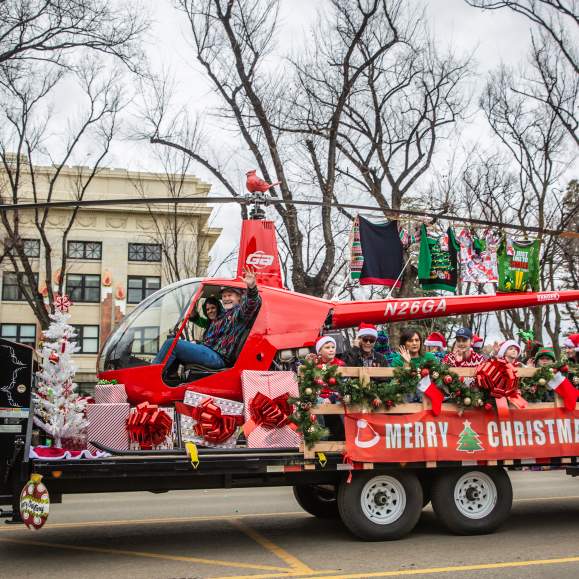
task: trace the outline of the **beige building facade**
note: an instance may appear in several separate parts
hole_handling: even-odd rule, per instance
[[[55,292],[59,278],[63,276],[65,292],[73,302],[70,322],[77,330],[77,342],[81,350],[73,357],[78,369],[76,380],[84,392],[89,392],[96,378],[97,355],[114,326],[140,302],[159,288],[178,279],[206,276],[209,260],[209,252],[222,230],[210,226],[212,208],[202,204],[112,205],[79,209],[64,243],[63,238],[72,218],[72,208],[51,209],[42,228],[51,248],[52,282]],[[108,169],[100,172],[93,178],[83,199],[111,199],[170,197],[177,191],[180,197],[206,197],[211,185],[191,176],[144,173],[133,173],[118,169]],[[41,328],[31,308],[24,299],[13,262],[5,256],[1,263],[0,336],[36,346],[41,339]],[[38,292],[46,295],[46,245],[42,240],[32,210],[19,210],[19,233],[26,253],[38,280]],[[59,177],[51,202],[76,198],[82,176],[89,169],[69,166]],[[34,167],[37,199],[45,200],[53,170],[49,167]],[[24,185],[18,199],[21,204],[33,199]],[[1,224],[3,231],[4,249],[9,251],[10,238]],[[60,270],[62,251],[67,253],[65,271]],[[147,340],[155,337],[142,336],[144,347]]]

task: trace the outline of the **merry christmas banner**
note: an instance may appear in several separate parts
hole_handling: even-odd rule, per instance
[[[463,413],[443,412],[436,417],[429,411],[404,415],[369,413],[354,413],[345,415],[346,451],[349,459],[358,462],[402,462],[492,460],[579,456],[579,409],[571,412],[561,408],[526,409],[522,410],[512,409],[508,419],[499,418],[494,412],[472,411]]]

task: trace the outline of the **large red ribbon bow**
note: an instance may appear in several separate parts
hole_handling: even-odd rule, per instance
[[[287,392],[272,399],[261,392],[257,392],[249,406],[251,419],[244,424],[244,432],[246,436],[252,432],[258,425],[268,429],[281,428],[287,425],[294,429],[295,425],[289,421],[289,417],[293,412],[293,405],[289,404],[288,400],[290,395]]]
[[[476,373],[476,378],[478,386],[482,389],[487,389],[492,397],[495,398],[499,417],[507,419],[509,415],[508,402],[517,408],[526,408],[527,402],[521,397],[518,385],[518,378],[515,367],[504,360],[494,359],[485,362],[478,367]]]
[[[206,441],[213,444],[219,444],[224,442],[232,436],[233,436],[238,426],[241,426],[243,419],[241,415],[227,415],[222,413],[222,409],[216,404],[210,396],[195,407],[178,402],[176,404],[176,408],[179,413],[189,416],[196,421],[193,427],[196,435],[201,437]]]
[[[131,442],[138,443],[141,449],[151,449],[154,445],[158,445],[163,443],[169,434],[173,423],[172,418],[163,410],[158,407],[147,402],[143,402],[137,406],[130,416],[127,422],[127,428]]]

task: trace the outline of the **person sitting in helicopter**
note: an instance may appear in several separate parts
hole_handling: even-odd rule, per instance
[[[211,324],[223,313],[223,307],[220,300],[214,296],[210,296],[203,301],[202,310],[205,317],[203,317],[197,310],[190,321],[204,330],[201,341],[203,341]]]
[[[372,324],[361,323],[358,329],[357,338],[358,346],[352,348],[345,354],[343,359],[346,366],[361,367],[386,367],[388,364],[386,358],[381,354],[375,351],[375,347],[378,336],[378,329]]]
[[[202,343],[194,343],[184,340],[178,340],[167,362],[168,372],[176,362],[184,364],[194,364],[217,370],[230,365],[234,362],[231,358],[237,347],[240,338],[253,322],[261,305],[261,299],[259,295],[254,271],[245,270],[243,280],[247,286],[247,291],[234,287],[225,287],[221,289],[221,297],[223,312],[207,327]],[[155,358],[154,363],[161,363],[170,347],[173,340],[169,337]]]
[[[504,360],[512,365],[516,367],[524,366],[520,360],[522,349],[519,343],[514,340],[506,340],[501,344],[497,354],[497,359]]]
[[[565,349],[565,355],[567,363],[575,364],[579,363],[579,333],[574,333],[576,334],[571,334],[565,339],[563,344]]]

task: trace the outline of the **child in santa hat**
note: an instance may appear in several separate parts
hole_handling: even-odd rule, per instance
[[[579,333],[574,333],[576,334],[571,334],[565,339],[563,344],[565,349],[565,356],[568,363],[575,364],[579,363]]]
[[[334,338],[330,336],[321,336],[316,342],[315,346],[318,362],[319,363],[327,365],[331,365],[344,366],[345,364],[340,358],[336,357],[336,342]]]
[[[445,338],[443,334],[438,332],[433,332],[425,339],[424,343],[425,351],[432,353],[437,357],[440,362],[446,354],[447,343]]]
[[[497,353],[497,359],[501,359],[506,361],[517,368],[522,366],[520,359],[522,349],[518,342],[514,340],[506,340],[501,344]]]

